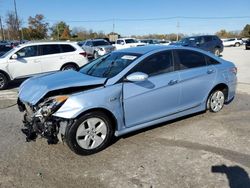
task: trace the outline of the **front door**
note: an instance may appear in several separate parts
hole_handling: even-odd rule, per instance
[[[11,75],[13,79],[19,78],[26,77],[40,73],[41,73],[41,64],[38,59],[38,49],[36,45],[32,46],[28,46],[24,47],[18,51],[16,52],[17,56],[17,59],[9,59],[8,68]]]
[[[179,77],[178,72],[174,72],[174,68],[172,58],[172,52],[169,50],[155,54],[149,57],[137,65],[131,72],[142,72],[148,74],[149,78],[145,81],[139,82],[124,82],[123,93],[124,111],[125,119],[125,123],[127,127],[134,126],[161,118],[171,114],[177,112],[179,107],[180,87],[178,83]]]

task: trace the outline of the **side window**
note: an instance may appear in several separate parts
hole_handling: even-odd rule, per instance
[[[199,41],[199,44],[204,44],[205,42],[205,37],[198,37],[197,40],[198,43]]]
[[[177,62],[179,62],[179,69],[182,70],[186,69],[199,67],[206,66],[206,62],[205,57],[204,55],[198,52],[193,51],[189,50],[176,50],[177,56]]]
[[[48,45],[40,45],[41,51],[41,55],[47,55],[61,53],[61,51],[59,45],[55,44],[50,44]]]
[[[120,44],[124,41],[121,40],[117,40],[117,44]]]
[[[150,76],[156,75],[159,74],[171,72],[174,70],[173,66],[172,55],[171,51],[167,51],[165,52],[161,52],[153,55],[147,58],[139,64],[134,68],[133,72],[142,72],[147,74]]]
[[[211,37],[214,39],[212,40],[221,40],[216,36]]]
[[[209,42],[212,41],[212,36],[206,36],[204,37],[205,41],[205,42]]]
[[[60,45],[60,46],[62,50],[62,52],[72,52],[76,50],[73,46],[67,44],[64,44]]]
[[[206,58],[207,65],[213,65],[220,64],[218,61],[213,58],[212,58],[208,56],[204,57]]]
[[[29,46],[25,47],[21,49],[17,52],[16,53],[19,58],[24,58],[37,56],[38,54],[37,46]]]
[[[90,46],[90,41],[88,41],[84,44],[87,46]]]

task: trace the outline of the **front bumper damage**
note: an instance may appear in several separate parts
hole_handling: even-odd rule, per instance
[[[33,106],[26,103],[24,103],[19,100],[18,101],[18,107],[20,111],[25,113],[24,114],[23,123],[24,127],[22,131],[26,136],[26,142],[35,141],[38,136],[42,137],[47,139],[48,144],[55,144],[59,141],[63,142],[65,137],[66,128],[67,126],[72,124],[74,120],[65,119],[53,116],[53,114],[44,113],[42,108],[37,107],[39,106]]]

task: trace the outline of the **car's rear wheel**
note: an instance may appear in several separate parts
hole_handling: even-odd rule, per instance
[[[7,86],[9,81],[7,77],[5,77],[7,76],[2,73],[0,73],[0,90],[6,89]]]
[[[112,122],[106,114],[102,112],[91,112],[84,115],[80,118],[68,128],[67,127],[66,134],[66,140],[67,144],[71,150],[77,154],[82,155],[88,155],[96,153],[102,150],[107,147],[110,143],[112,139],[114,132]]]
[[[235,43],[235,47],[239,47],[240,45],[240,43]]]
[[[64,65],[61,69],[62,71],[69,70],[78,70],[78,66],[74,64],[68,64]]]
[[[220,52],[219,48],[215,48],[214,53],[216,56],[220,56]]]
[[[225,93],[224,95],[223,91],[219,90],[216,90],[212,92],[209,97],[207,102],[207,106],[208,110],[215,113],[220,111],[223,107],[225,102]]]

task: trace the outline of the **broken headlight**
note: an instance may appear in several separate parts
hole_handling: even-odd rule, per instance
[[[40,112],[39,114],[45,117],[50,115],[59,109],[64,103],[68,98],[70,96],[63,95],[59,95],[61,96],[56,96],[47,98],[45,101],[40,104],[39,105],[39,109],[40,107],[39,112]]]

